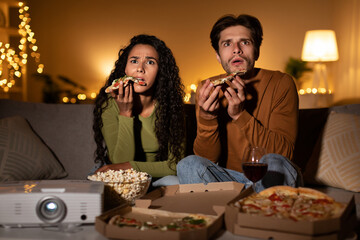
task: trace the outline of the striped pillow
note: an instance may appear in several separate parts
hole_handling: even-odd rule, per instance
[[[34,132],[26,120],[22,117],[16,116],[17,117],[12,117],[0,119],[0,182],[18,180],[29,180],[54,179],[66,177],[67,175],[63,167],[50,150]]]
[[[358,115],[341,113],[331,112],[324,128],[322,139],[319,140],[320,148],[318,159],[315,152],[308,164],[305,171],[304,176],[305,181],[309,183],[316,183],[344,189],[356,192],[360,192],[360,116]]]

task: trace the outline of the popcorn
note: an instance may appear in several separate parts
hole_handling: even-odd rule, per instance
[[[132,169],[120,170],[109,170],[105,172],[99,172],[93,175],[86,177],[90,180],[95,181],[100,181],[104,182],[108,186],[109,186],[119,194],[122,198],[131,203],[137,198],[138,198],[145,194],[149,186],[151,180],[151,176],[145,172],[139,172],[131,168]]]

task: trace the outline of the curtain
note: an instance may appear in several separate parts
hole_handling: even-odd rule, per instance
[[[334,77],[333,81],[334,85],[334,100],[338,101],[346,99],[356,99],[360,100],[360,0],[333,0],[334,21],[335,19],[334,25],[338,41],[339,55],[339,60],[334,69]]]

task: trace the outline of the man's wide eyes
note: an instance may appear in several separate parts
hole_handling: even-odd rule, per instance
[[[251,43],[251,41],[249,40],[243,40],[239,43],[244,46],[246,45],[250,45]],[[225,47],[226,47],[233,45],[229,42],[224,42],[223,45]]]
[[[248,40],[245,40],[240,43],[243,45],[249,45],[252,43]]]

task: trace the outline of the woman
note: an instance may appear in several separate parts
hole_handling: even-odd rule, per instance
[[[119,57],[105,85],[100,90],[95,102],[94,117],[94,123],[93,127],[97,146],[95,163],[99,166],[96,172],[100,171],[115,170],[133,168],[137,170],[149,173],[154,179],[176,174],[176,165],[184,156],[184,141],[185,137],[183,103],[184,92],[177,65],[170,49],[160,40],[154,36],[144,35],[139,35],[132,38],[130,44],[119,51]],[[113,80],[126,75],[139,78],[145,82],[144,86],[131,82],[126,86],[121,82],[118,90],[113,90],[109,93],[105,93],[105,89],[112,84]]]

